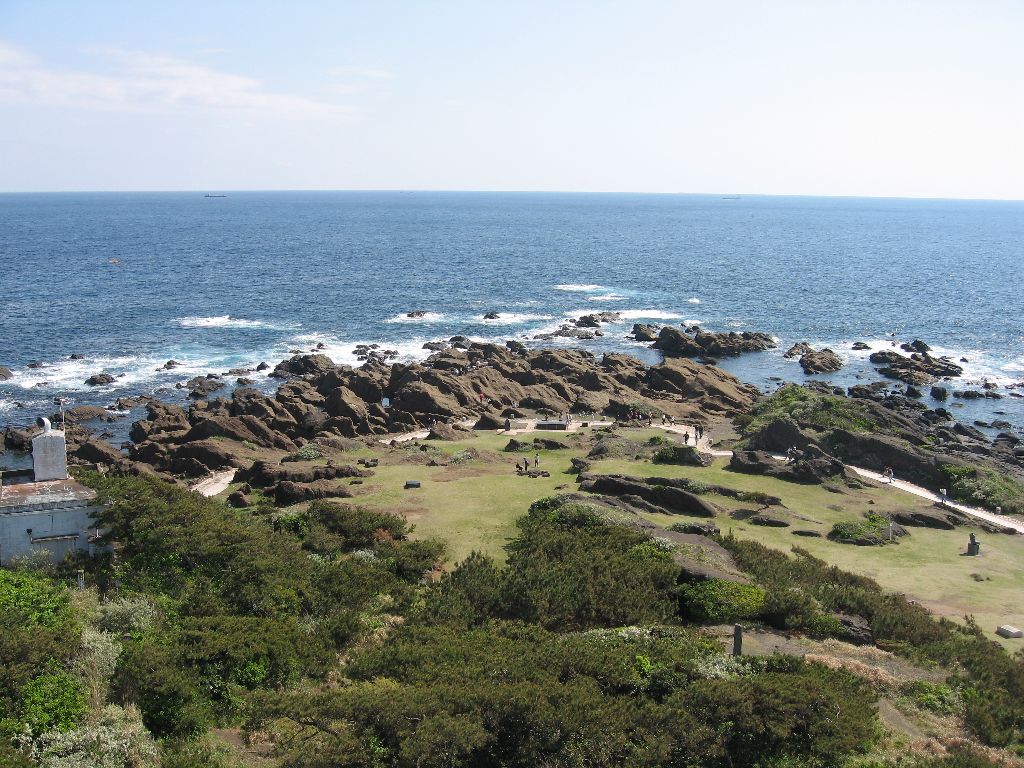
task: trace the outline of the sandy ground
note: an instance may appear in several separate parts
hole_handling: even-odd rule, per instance
[[[236,468],[215,473],[195,483],[190,489],[206,497],[213,497],[227,489],[232,482],[236,473]]]

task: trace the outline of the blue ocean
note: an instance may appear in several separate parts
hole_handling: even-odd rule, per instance
[[[397,351],[401,361],[424,358],[423,343],[460,334],[483,340],[519,339],[530,343],[625,351],[654,362],[656,353],[626,337],[634,322],[699,324],[711,330],[763,330],[777,337],[780,349],[722,361],[722,367],[769,392],[781,380],[806,380],[799,366],[781,355],[795,341],[829,346],[847,360],[843,371],[824,377],[842,386],[881,378],[851,343],[862,340],[876,350],[920,337],[941,354],[967,359],[959,390],[995,382],[1002,400],[954,401],[963,421],[1003,419],[1024,427],[1024,388],[1024,305],[1019,267],[1024,245],[1024,203],[780,197],[592,194],[365,192],[245,192],[210,198],[201,193],[0,194],[0,362],[15,374],[0,386],[0,424],[29,422],[36,414],[53,413],[55,396],[77,404],[110,405],[123,395],[154,394],[181,400],[175,385],[197,375],[281,360],[291,352],[319,346],[338,363],[356,363],[355,345],[372,342]],[[597,341],[531,341],[569,319],[600,310],[622,313]],[[85,378],[103,371],[117,378],[108,387],[88,388]],[[171,358],[183,364],[174,370],[156,370]],[[277,381],[254,375],[257,385],[269,389]]]

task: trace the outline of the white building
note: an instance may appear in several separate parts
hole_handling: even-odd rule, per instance
[[[52,561],[60,561],[69,553],[77,550],[89,553],[102,549],[97,542],[100,532],[91,515],[96,508],[90,505],[97,494],[68,476],[64,432],[52,429],[48,419],[39,419],[42,431],[32,439],[32,482],[18,482],[18,473],[0,480],[0,565],[7,565],[13,558],[39,551],[48,553]]]

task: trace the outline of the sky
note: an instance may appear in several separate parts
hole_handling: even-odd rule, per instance
[[[870,0],[592,1],[550,0],[260,2],[0,0],[0,191],[355,189],[487,190],[833,195],[1024,199],[1024,0]]]

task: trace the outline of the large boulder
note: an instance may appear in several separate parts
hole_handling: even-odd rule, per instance
[[[73,456],[81,462],[110,465],[116,465],[125,458],[123,454],[111,444],[99,439],[87,439],[76,447],[73,452]]]
[[[649,324],[638,324],[633,325],[631,334],[636,341],[645,342],[652,342],[657,340],[659,330],[658,326]]]
[[[325,374],[331,371],[336,367],[334,361],[322,354],[297,354],[275,366],[270,376],[277,378],[286,378],[290,376],[304,376],[309,375],[316,376]]]
[[[95,387],[108,385],[115,382],[115,377],[109,374],[103,373],[93,375],[86,379],[84,383],[88,386]]]
[[[183,433],[189,429],[190,425],[187,415],[183,409],[177,405],[167,404],[155,400],[147,403],[148,419],[135,422],[132,426],[129,435],[134,442],[140,443],[158,436],[177,433]]]
[[[819,446],[817,436],[809,430],[801,429],[793,420],[786,418],[777,418],[767,424],[748,438],[747,444],[750,449],[780,453],[784,452],[791,448],[796,448],[802,450],[812,445]]]
[[[801,355],[799,363],[807,375],[815,374],[835,372],[839,370],[843,367],[843,361],[835,352],[827,348],[819,351],[808,351]]]
[[[8,368],[4,366],[0,366],[0,381],[5,381],[13,378],[13,372]]]

